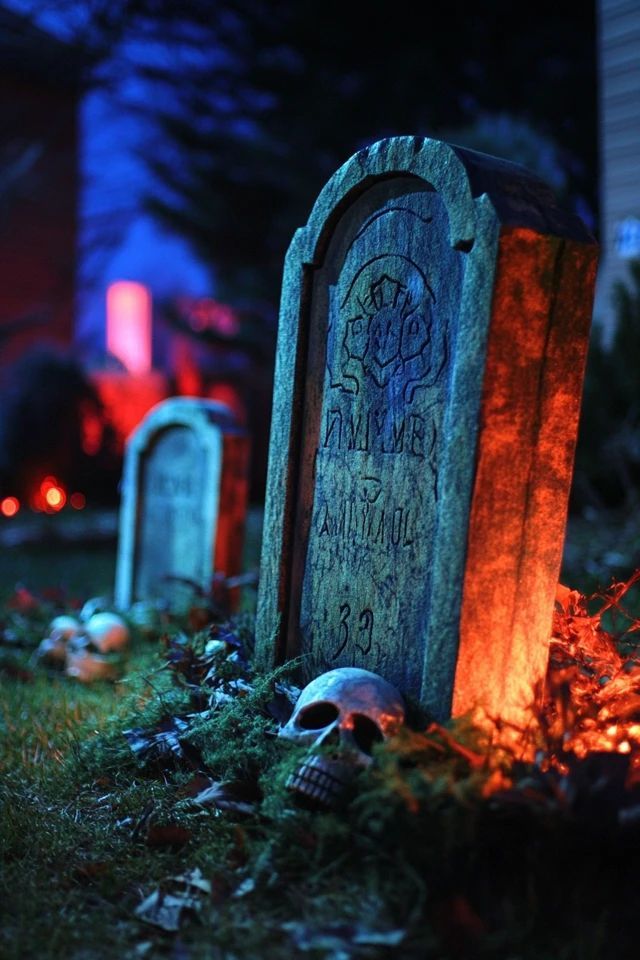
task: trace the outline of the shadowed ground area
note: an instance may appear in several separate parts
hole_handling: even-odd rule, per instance
[[[587,730],[585,708],[558,697],[539,736],[543,762],[514,764],[514,748],[497,745],[463,719],[445,728],[430,725],[413,705],[410,730],[377,750],[377,764],[360,773],[347,803],[338,812],[297,808],[286,785],[305,751],[272,735],[291,711],[291,674],[255,676],[246,665],[252,646],[250,613],[229,620],[222,611],[195,604],[189,617],[148,633],[134,628],[132,651],[119,682],[82,685],[34,662],[32,655],[52,615],[113,588],[115,541],[104,520],[100,538],[87,518],[94,543],[61,541],[6,547],[0,555],[1,608],[0,681],[1,791],[0,952],[8,958],[178,957],[183,958],[393,957],[404,958],[519,957],[530,960],[633,956],[639,797],[633,771],[635,753],[596,752],[581,761],[562,753],[561,730],[571,710]],[[628,578],[634,536],[620,518],[612,527],[591,519],[571,523],[563,581],[570,587],[588,586],[608,564]],[[590,672],[593,691],[606,682],[605,645],[596,620],[570,607],[555,632],[564,639],[560,668]],[[260,513],[250,516],[244,566],[254,569],[259,559]],[[578,628],[600,641],[580,660],[571,645]],[[628,639],[617,672],[633,674],[637,660]],[[633,703],[623,722],[633,724]]]

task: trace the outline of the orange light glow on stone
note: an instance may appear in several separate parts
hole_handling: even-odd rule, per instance
[[[149,289],[141,283],[122,280],[111,284],[107,291],[107,350],[121,361],[128,372],[134,374],[145,374],[151,370],[151,347],[152,303]]]
[[[0,512],[6,517],[12,517],[20,510],[20,504],[19,499],[13,496],[4,497],[0,503]]]
[[[469,526],[467,557],[460,624],[460,640],[453,701],[454,716],[479,708],[492,717],[501,716],[524,722],[536,694],[531,682],[545,675],[554,598],[559,576],[581,396],[592,300],[584,293],[592,288],[596,262],[593,247],[520,228],[505,228],[501,234],[482,402],[475,483]],[[527,316],[527,324],[512,322],[515,316]]]

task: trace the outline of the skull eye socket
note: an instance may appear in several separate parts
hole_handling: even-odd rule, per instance
[[[310,705],[302,710],[298,718],[298,725],[306,730],[320,730],[330,725],[338,718],[339,712],[338,708],[334,704],[327,702],[320,702]]]
[[[353,718],[353,727],[352,734],[355,741],[360,750],[369,755],[372,753],[374,745],[383,740],[383,734],[375,722],[365,715],[355,714]]]

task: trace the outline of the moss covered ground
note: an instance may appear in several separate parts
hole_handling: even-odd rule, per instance
[[[298,808],[285,784],[301,758],[300,750],[274,735],[287,708],[284,694],[295,673],[261,676],[251,672],[251,607],[234,621],[212,609],[210,621],[168,620],[150,634],[135,630],[131,653],[120,681],[83,686],[34,661],[32,654],[52,613],[111,589],[114,562],[113,543],[87,551],[86,545],[39,551],[28,558],[20,548],[2,559],[3,598],[0,655],[0,955],[4,958],[240,958],[501,958],[512,960],[586,960],[637,956],[637,864],[640,851],[640,798],[626,790],[619,756],[608,754],[560,771],[539,763],[517,763],[462,718],[446,730],[429,726],[416,714],[412,729],[377,749],[376,764],[359,774],[348,802],[334,813]],[[247,563],[256,562],[258,537],[254,523]]]

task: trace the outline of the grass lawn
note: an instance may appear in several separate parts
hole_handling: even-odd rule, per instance
[[[222,958],[363,957],[585,960],[636,956],[636,862],[640,847],[640,796],[628,784],[629,758],[613,753],[562,770],[534,764],[516,764],[461,719],[448,730],[412,730],[378,750],[378,763],[359,774],[349,803],[334,813],[296,807],[286,781],[301,761],[301,750],[272,735],[282,714],[287,678],[251,676],[233,651],[250,652],[251,593],[238,620],[198,631],[193,622],[170,622],[148,636],[136,631],[127,667],[119,682],[82,685],[33,663],[32,653],[57,605],[67,606],[113,591],[115,540],[97,538],[92,542],[5,547],[0,554],[2,641],[0,648],[0,957],[5,958]],[[632,572],[637,534],[620,520],[593,518],[572,522],[562,578],[567,585],[587,590]],[[257,566],[261,519],[252,515],[244,566]],[[17,582],[36,595],[35,603],[15,601]],[[210,643],[230,629],[231,640]]]

